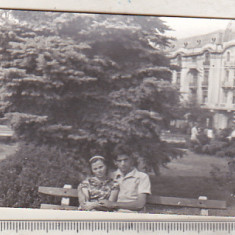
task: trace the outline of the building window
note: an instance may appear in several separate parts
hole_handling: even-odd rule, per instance
[[[197,93],[196,89],[191,89],[191,93],[192,95],[196,95]]]
[[[195,69],[191,69],[189,72],[189,84],[190,86],[195,88],[196,87],[198,86],[198,71]]]
[[[190,91],[190,99],[196,102],[198,102],[197,89],[195,88],[191,88]]]
[[[234,69],[233,82],[233,87],[235,87],[235,71]]]
[[[230,52],[227,52],[226,61],[229,62],[230,60]]]
[[[209,69],[205,69],[204,72],[204,78],[203,83],[204,85],[208,85],[209,75]]]
[[[229,81],[229,70],[226,70],[225,75],[225,81]]]
[[[197,74],[195,73],[193,73],[193,84],[197,85]]]
[[[197,57],[195,56],[192,57],[192,62],[196,62],[197,61]]]
[[[181,76],[181,72],[177,72],[176,77],[176,84],[179,85],[180,85]]]
[[[205,53],[205,58],[204,65],[209,65],[210,63],[210,54],[207,50]]]
[[[183,56],[179,55],[177,57],[177,62],[178,66],[180,66],[181,68],[182,62],[182,57]]]
[[[224,92],[223,95],[223,101],[222,99],[223,104],[226,104],[227,102],[227,92]]]
[[[204,103],[204,104],[208,102],[208,90],[206,89],[202,91],[202,103]]]

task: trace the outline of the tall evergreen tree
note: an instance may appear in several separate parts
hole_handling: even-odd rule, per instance
[[[114,147],[118,144],[127,145],[135,156],[143,157],[147,165],[157,169],[159,165],[165,163],[178,154],[177,150],[171,148],[160,140],[160,130],[171,120],[172,112],[178,104],[178,94],[171,84],[171,73],[169,67],[169,61],[163,52],[169,43],[169,38],[163,35],[167,27],[158,17],[103,15],[89,15],[66,13],[34,12],[15,11],[10,13],[1,30],[2,35],[5,35],[1,43],[4,52],[2,56],[2,74],[3,100],[2,111],[9,119],[19,140],[25,143],[30,143],[39,147],[45,145],[59,149],[65,153],[73,153],[76,159],[86,159],[93,154],[102,154],[111,160]],[[37,161],[40,161],[48,156],[43,156]],[[39,180],[35,179],[35,184],[39,184]],[[55,155],[53,162],[58,160]],[[47,177],[55,177],[51,175]]]

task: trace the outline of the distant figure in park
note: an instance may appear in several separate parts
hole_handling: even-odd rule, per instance
[[[134,165],[134,160],[130,152],[126,149],[122,147],[116,148],[116,152],[114,161],[118,169],[114,172],[113,177],[114,181],[118,181],[120,189],[118,196],[117,201],[105,200],[100,200],[100,205],[101,205],[109,209],[113,209],[122,212],[136,212],[141,211],[144,207],[146,203],[147,194],[151,194],[151,186],[149,176],[145,173],[138,171]]]
[[[207,129],[207,136],[210,140],[214,138],[214,134],[213,129]]]
[[[195,144],[199,144],[200,145],[201,144],[198,137],[199,135],[198,125],[199,124],[195,123],[192,128],[191,131],[191,139],[190,137],[191,143]]]
[[[119,187],[118,183],[115,183],[113,179],[111,179],[108,175],[108,171],[106,162],[104,157],[100,156],[93,156],[89,161],[91,169],[93,176],[87,178],[86,180],[82,181],[78,187],[78,193],[79,203],[80,205],[79,209],[84,210],[104,210],[100,204],[99,205],[99,200],[104,199],[108,200],[112,202],[117,200],[118,193],[119,191]]]

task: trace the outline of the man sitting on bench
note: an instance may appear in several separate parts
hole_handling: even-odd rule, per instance
[[[119,183],[120,190],[119,192],[117,201],[113,202],[108,200],[99,200],[100,205],[109,209],[114,209],[120,212],[134,212],[141,211],[144,207],[146,203],[146,198],[148,194],[151,194],[151,188],[149,176],[145,173],[138,171],[134,165],[134,160],[130,152],[122,147],[118,147],[116,150],[115,158],[114,162],[118,169],[113,173],[113,179]]]

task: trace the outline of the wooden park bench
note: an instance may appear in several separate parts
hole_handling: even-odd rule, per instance
[[[159,205],[179,207],[186,207],[197,208],[201,209],[200,214],[203,215],[208,215],[208,209],[218,209],[225,210],[226,208],[226,201],[214,200],[207,200],[207,197],[203,196],[202,196],[197,199],[180,198],[174,197],[169,197],[153,195],[149,195],[147,199],[147,204],[154,205]],[[71,185],[65,185],[64,188],[46,187],[40,186],[38,190],[38,192],[44,194],[53,196],[62,197],[61,201],[61,205],[43,204],[42,203],[40,209],[56,209],[73,210],[77,210],[78,208],[79,207],[71,206],[69,205],[70,201],[70,198],[78,198],[78,193],[77,189],[72,189]]]

